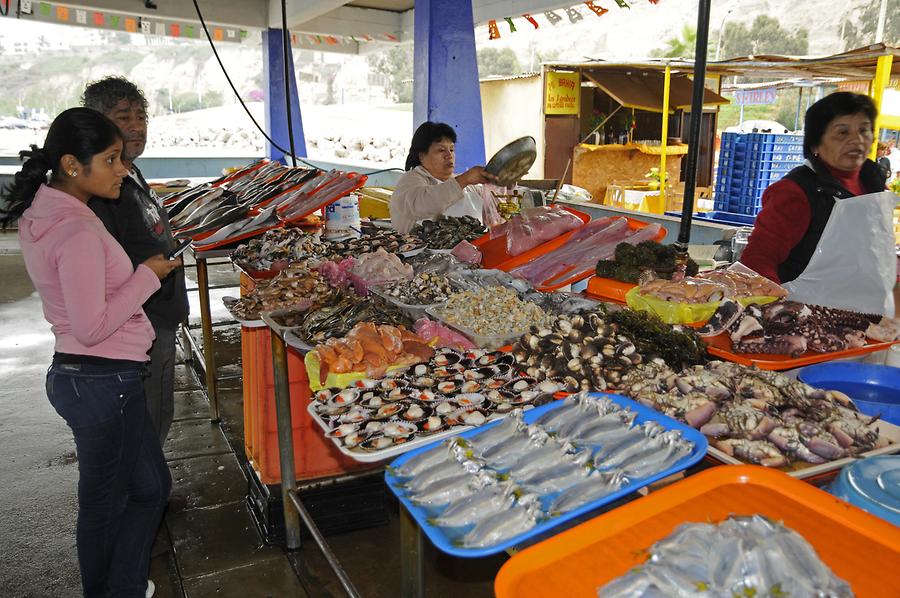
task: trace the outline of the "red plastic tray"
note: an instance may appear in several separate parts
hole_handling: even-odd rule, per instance
[[[537,290],[544,292],[549,292],[557,290],[563,287],[585,279],[591,276],[595,271],[595,265],[590,268],[582,271],[574,275],[571,274],[574,269],[574,267],[568,269],[548,280],[543,284],[536,287]],[[625,217],[628,223],[629,230],[636,231],[649,226],[649,223],[628,217]],[[665,228],[661,228],[660,231],[653,240],[658,242],[663,240],[666,236],[667,232]],[[566,278],[560,279],[562,277]]]
[[[900,529],[822,491],[779,472],[756,466],[725,466],[709,469],[600,516],[518,553],[503,566],[494,581],[497,598],[520,598],[556,596],[577,597],[596,597],[598,588],[646,560],[646,549],[685,522],[718,522],[732,515],[762,514],[783,523],[803,536],[835,574],[850,583],[856,595],[862,597],[897,596],[897,572],[900,567]]]
[[[760,369],[779,371],[787,370],[838,359],[859,356],[890,348],[895,342],[875,342],[871,341],[865,346],[836,352],[824,353],[818,353],[810,351],[795,359],[787,355],[740,353],[740,354],[732,352],[732,343],[728,333],[723,333],[716,336],[703,339],[707,346],[708,353],[725,360],[748,366],[755,366]]]
[[[487,269],[496,269],[508,272],[512,268],[530,261],[563,245],[580,227],[578,227],[527,251],[517,256],[511,256],[507,251],[507,234],[490,239],[490,232],[472,242],[482,253],[482,260],[481,267]],[[585,224],[591,221],[590,215],[569,207],[563,206],[565,210],[575,215]]]
[[[612,279],[594,276],[589,279],[585,295],[591,298],[618,303],[624,305],[626,302],[625,295],[637,285]]]

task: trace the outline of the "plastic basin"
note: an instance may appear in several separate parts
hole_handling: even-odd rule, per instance
[[[883,420],[896,425],[900,425],[900,368],[889,366],[847,362],[832,362],[803,368],[799,373],[798,378],[811,386],[843,392],[853,400],[862,413],[873,416],[880,415]]]

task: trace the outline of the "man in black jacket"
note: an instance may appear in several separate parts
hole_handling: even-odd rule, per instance
[[[124,179],[119,200],[92,198],[88,205],[101,220],[112,235],[122,245],[135,267],[150,256],[169,253],[176,246],[165,210],[133,162],[144,150],[147,138],[147,102],[142,92],[132,83],[122,77],[108,77],[87,85],[83,97],[84,106],[101,112],[117,124],[123,135],[122,161],[130,175]],[[161,288],[142,306],[157,334],[150,353],[150,375],[145,381],[146,401],[150,417],[158,432],[161,445],[165,442],[174,414],[174,375],[176,331],[189,314],[183,268],[178,268],[163,279]]]

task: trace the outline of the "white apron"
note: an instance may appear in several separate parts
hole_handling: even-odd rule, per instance
[[[897,261],[893,227],[893,211],[900,198],[892,192],[886,191],[837,200],[817,246],[806,268],[798,278],[782,285],[789,293],[790,300],[865,313],[880,314],[894,317],[893,289],[897,279]]]

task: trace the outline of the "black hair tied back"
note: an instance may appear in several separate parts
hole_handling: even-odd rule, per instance
[[[40,185],[47,181],[47,173],[52,170],[53,166],[45,150],[32,144],[30,150],[23,150],[19,152],[19,158],[24,161],[21,170],[15,174],[13,185],[2,192],[3,198],[0,208],[0,224],[4,230],[14,222],[29,205]]]

